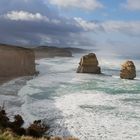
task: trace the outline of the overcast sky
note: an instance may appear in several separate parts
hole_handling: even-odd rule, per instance
[[[51,45],[65,47],[71,47],[94,48],[108,50],[113,50],[123,52],[140,52],[140,0],[0,0],[0,42],[3,43],[23,45]]]

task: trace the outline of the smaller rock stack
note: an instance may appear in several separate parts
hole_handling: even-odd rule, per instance
[[[89,54],[82,57],[80,61],[78,69],[77,68],[77,73],[87,73],[100,74],[101,72],[101,70],[99,66],[98,65],[98,61],[96,56],[97,55],[93,53],[89,53]]]
[[[133,80],[136,76],[136,69],[134,63],[131,61],[126,61],[122,66],[120,73],[120,78],[123,79],[128,79]]]

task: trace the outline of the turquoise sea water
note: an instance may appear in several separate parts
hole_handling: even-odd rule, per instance
[[[9,85],[1,86],[1,102],[5,100],[7,104],[7,108],[10,114],[19,113],[23,115],[25,120],[27,120],[25,125],[27,125],[35,119],[42,119],[51,126],[51,128],[48,133],[51,135],[72,136],[76,136],[82,140],[136,140],[140,139],[140,74],[139,70],[140,70],[139,60],[134,60],[137,68],[137,78],[134,80],[123,80],[119,78],[120,64],[125,60],[121,59],[115,59],[99,58],[100,65],[102,69],[103,74],[99,75],[87,74],[77,74],[76,71],[81,55],[76,56],[71,58],[54,58],[42,59],[35,62],[38,63],[37,68],[40,72],[39,76],[27,82],[25,86],[21,88],[17,95],[13,96],[8,90]],[[13,86],[13,92],[22,85],[23,79],[19,79],[19,80],[10,84],[15,86]],[[3,95],[2,91],[6,91]]]

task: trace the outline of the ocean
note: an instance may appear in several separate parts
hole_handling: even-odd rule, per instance
[[[134,80],[123,80],[119,78],[120,66],[126,59],[121,58],[117,57],[112,58],[99,56],[98,58],[103,74],[99,75],[89,74],[80,74],[76,72],[80,58],[84,54],[77,54],[70,58],[49,58],[38,60],[36,60],[37,65],[37,69],[41,73],[36,77],[29,79],[32,77],[23,77],[9,82],[5,84],[0,87],[0,105],[4,104],[9,116],[13,116],[15,114],[21,114],[25,120],[25,126],[29,125],[32,121],[40,119],[44,121],[46,124],[50,125],[50,129],[47,133],[48,135],[67,136],[73,136],[77,137],[81,140],[140,140],[140,64],[140,60],[135,59],[133,60],[136,66],[137,70],[137,78]]]

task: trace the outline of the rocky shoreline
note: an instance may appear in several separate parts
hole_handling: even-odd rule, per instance
[[[13,75],[7,71],[6,70],[5,76],[7,73],[7,76],[1,77],[0,81],[1,79],[2,83],[6,81],[11,80],[14,78],[16,78],[22,76],[28,76],[36,74],[35,65],[35,58],[34,54],[31,56],[32,62],[31,61],[27,62],[26,63],[27,59],[31,58],[29,57],[26,58],[26,53],[24,53],[30,51],[32,52],[33,50],[21,48],[13,47],[15,49],[11,51],[14,55],[10,58],[10,62],[13,58],[13,60],[10,66],[15,69],[16,72],[15,73],[19,70],[20,71],[16,76],[16,73],[13,77],[9,75]],[[98,62],[96,55],[97,54],[91,53],[90,54],[83,56],[80,61],[79,66],[77,70],[78,73],[88,73],[97,74],[101,74],[101,69]],[[134,79],[136,76],[136,72],[135,67],[133,62],[129,61],[122,66],[122,70],[120,72],[120,78],[125,79]],[[9,118],[7,119],[8,121],[8,127],[6,125],[6,127],[3,132],[0,133],[0,137],[5,137],[5,133],[8,133],[9,133],[9,129],[8,132],[7,132],[7,128],[9,128],[10,126],[10,131],[13,129],[9,124],[17,122],[16,118],[23,118],[20,116],[16,116],[14,122],[9,122]],[[75,138],[69,138],[51,137],[44,137],[40,139],[49,140],[79,140]],[[56,50],[51,52],[55,52],[57,49],[60,51],[58,51],[59,53],[54,53],[54,56],[58,56],[58,54],[62,57],[71,57],[73,55],[68,56],[67,54],[64,56],[63,53],[65,54],[65,50],[61,51],[63,50],[56,48],[54,49]],[[40,129],[41,123],[40,125],[40,120],[38,121],[34,121],[29,128],[25,128],[24,131],[25,131],[33,127],[34,128],[35,126],[35,129],[38,128]],[[12,135],[12,139],[16,139],[18,140],[24,138],[22,136],[21,138],[17,132],[14,132],[17,131],[17,130],[12,130],[11,137]],[[24,140],[29,139],[26,137],[30,136],[30,140],[33,139],[34,135],[29,135],[28,136],[26,132],[23,134],[25,135]],[[24,57],[20,58],[18,49],[20,49],[23,54],[25,55]],[[5,66],[9,64],[8,59],[4,65]],[[27,68],[26,71],[22,71],[23,67],[25,68],[25,67]],[[9,47],[6,51],[7,51],[10,56],[9,50],[12,48],[9,49]],[[36,134],[41,131],[39,130],[38,130],[34,133]],[[44,52],[44,48],[42,49],[41,47],[41,53],[42,52]],[[32,68],[30,69],[29,64],[32,64]],[[48,57],[45,52],[45,57]],[[6,55],[2,57],[3,58],[8,56]],[[21,63],[24,66],[20,67]],[[38,137],[42,137],[43,136],[42,134]],[[20,127],[18,130],[20,130],[20,129],[22,125],[20,125]],[[31,70],[31,73],[27,71],[30,70]],[[16,59],[19,59],[19,61],[16,61]],[[6,140],[11,140],[7,138],[6,138]],[[41,56],[40,58],[43,57],[44,59],[44,56]],[[5,51],[3,48],[1,49],[0,47],[1,51],[2,49]],[[2,116],[1,118],[0,116],[0,122],[1,120]],[[0,64],[4,64],[2,63],[0,63]],[[40,50],[36,50],[39,51],[40,51]],[[38,58],[39,58],[39,57],[35,57]],[[5,112],[4,115],[6,114]],[[39,136],[34,136],[37,137]],[[122,76],[123,74],[123,78]],[[0,125],[1,127],[1,123]],[[11,126],[13,127],[13,125]],[[15,62],[17,63],[14,63]],[[7,67],[6,68],[7,70]],[[15,126],[14,128],[15,129]],[[23,132],[23,129],[22,130]],[[44,131],[43,132],[44,134]],[[18,139],[17,138],[18,136]]]
[[[21,115],[18,114],[14,116],[14,120],[12,122],[10,119],[7,115],[6,111],[5,111],[4,107],[0,107],[0,139],[7,140],[15,139],[18,140],[30,140],[34,139],[39,140],[39,139],[44,140],[79,140],[76,138],[70,137],[66,138],[58,137],[51,137],[44,135],[49,129],[49,126],[44,124],[41,120],[36,120],[27,128],[25,128],[23,127],[24,121]]]
[[[87,52],[88,50],[77,48],[63,48],[48,46],[42,46],[31,48],[30,49],[25,47],[17,46],[14,45],[0,44],[0,68],[1,66],[0,73],[0,85],[2,85],[4,83],[19,77],[26,76],[31,76],[39,74],[36,71],[36,67],[35,60],[44,58],[63,57],[72,57],[72,54],[75,53],[80,53]]]
[[[35,65],[35,58],[37,59],[33,53],[34,52],[32,49],[28,49],[16,46],[1,44],[0,47],[0,52],[3,52],[3,60],[7,59],[6,60],[3,66],[2,60],[1,63],[0,63],[5,70],[3,71],[4,73],[1,72],[0,80],[0,84],[1,84],[0,88],[4,89],[8,89],[5,87],[8,86],[9,88],[9,84],[13,87],[16,83],[20,85],[18,89],[16,88],[14,88],[18,90],[11,91],[10,95],[15,96],[17,96],[17,92],[25,85],[28,79],[27,77],[27,80],[22,80],[25,82],[20,83],[20,79],[25,76],[30,77],[29,79],[31,79],[31,75],[32,76],[36,74]],[[26,140],[30,139],[30,140],[38,136],[30,135],[28,136],[26,132],[25,135],[26,136],[19,136],[19,133],[22,133],[31,128],[40,128],[40,123],[36,123],[36,121],[26,129],[21,128],[16,126],[13,127],[9,124],[17,124],[17,120],[19,117],[22,121],[23,122],[22,116],[18,115],[15,116],[15,121],[13,122],[8,121],[10,120],[6,115],[6,114],[5,110],[1,110],[1,115],[5,115],[4,116],[0,116],[0,128],[1,126],[1,125],[3,117],[7,119],[8,122],[6,122],[8,126],[5,127],[0,133],[0,138],[7,139],[5,140],[18,139],[16,140],[22,139]],[[70,50],[70,48],[68,48],[68,50],[58,48],[52,49],[50,49],[49,54],[54,53],[54,56],[65,57],[72,57],[72,53]],[[37,139],[52,140],[78,140],[78,139],[70,137],[69,138],[55,137],[45,137],[42,135],[39,136],[42,137]],[[10,70],[14,70],[12,71],[16,73],[10,73],[9,71],[5,71],[9,65],[11,66]],[[35,134],[40,133],[40,129],[36,130]],[[31,52],[32,55],[29,57],[28,56],[28,52]],[[41,58],[48,57],[46,54],[45,56],[41,56]],[[29,65],[27,64],[31,64],[32,68],[27,66]],[[80,49],[76,49],[76,51],[81,51]],[[7,94],[7,91],[3,90],[5,91],[3,92]],[[41,49],[42,53],[44,50],[45,49]],[[26,71],[23,71],[23,69],[26,69]],[[31,72],[28,72],[28,70],[31,70]],[[24,56],[20,58],[23,54]],[[49,57],[51,56],[52,58],[52,55],[49,55]],[[25,60],[28,59],[29,61]],[[74,49],[71,50],[74,51]],[[8,58],[9,60],[9,61],[7,60]],[[9,55],[12,54],[11,56]],[[21,67],[19,66],[22,65]],[[10,126],[10,130],[9,128]]]

